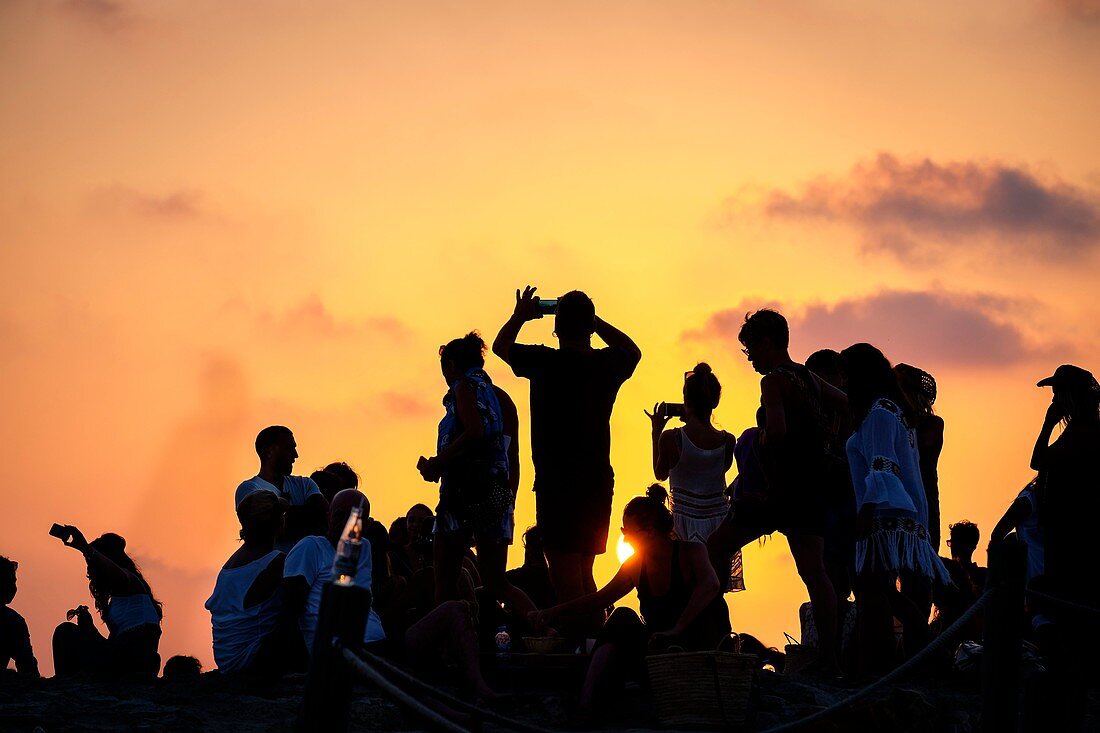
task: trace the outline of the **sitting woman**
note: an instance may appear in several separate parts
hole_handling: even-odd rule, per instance
[[[237,508],[243,544],[227,561],[219,572],[214,589],[205,606],[211,615],[214,658],[221,672],[258,672],[276,674],[306,667],[308,660],[304,644],[296,625],[283,614],[281,586],[286,555],[275,549],[276,538],[284,528],[287,502],[275,494],[261,491],[247,495]]]
[[[54,671],[59,675],[87,674],[95,677],[153,679],[157,676],[160,666],[159,646],[162,612],[160,603],[152,594],[150,587],[133,561],[125,552],[125,540],[117,534],[107,533],[89,543],[78,528],[66,525],[60,538],[65,545],[81,552],[85,557],[90,590],[94,604],[109,632],[107,639],[98,631],[86,606],[82,606],[68,615],[77,619],[76,623],[62,623],[56,628],[53,638]]]
[[[642,619],[632,609],[620,608],[615,610],[601,632],[589,666],[581,697],[581,708],[591,710],[595,698],[612,684],[644,673],[644,654],[678,648],[688,651],[715,650],[730,634],[729,614],[721,593],[721,587],[703,544],[672,539],[673,518],[664,501],[663,488],[650,487],[649,495],[632,499],[624,510],[622,532],[635,551],[605,587],[593,593],[538,612],[533,619],[537,627],[544,628],[563,616],[598,612],[615,603],[636,587]]]

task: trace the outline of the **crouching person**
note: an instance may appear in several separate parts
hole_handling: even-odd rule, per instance
[[[211,613],[214,658],[220,672],[255,672],[274,675],[306,669],[308,658],[297,623],[283,613],[282,585],[286,555],[275,549],[276,539],[284,529],[287,501],[270,492],[255,492],[245,497],[237,508],[242,545],[227,561],[220,571],[213,592],[204,607]]]

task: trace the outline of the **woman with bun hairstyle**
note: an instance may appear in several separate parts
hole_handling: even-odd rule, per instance
[[[624,507],[622,532],[635,551],[607,585],[595,592],[539,612],[532,617],[537,629],[553,624],[561,617],[591,614],[607,608],[637,588],[641,617],[631,609],[619,608],[614,611],[601,631],[591,658],[581,696],[582,709],[590,710],[597,697],[611,685],[624,679],[644,675],[644,654],[662,652],[673,646],[688,651],[714,650],[730,633],[729,613],[705,546],[699,543],[673,539],[673,516],[664,503],[668,495],[662,486],[654,484],[644,497],[635,497]]]
[[[492,598],[507,603],[523,617],[536,609],[527,596],[506,580],[507,550],[513,539],[515,490],[511,472],[518,471],[518,451],[514,451],[518,421],[514,404],[503,391],[494,386],[484,368],[485,343],[476,331],[439,347],[442,374],[449,388],[442,401],[446,412],[439,425],[436,456],[419,459],[418,468],[425,481],[440,482],[440,497],[434,525],[434,574],[436,604],[459,598],[463,559],[471,544],[476,545],[478,564],[484,589]]]
[[[645,412],[652,424],[653,470],[657,481],[670,480],[673,529],[676,539],[705,543],[712,533],[721,525],[729,510],[729,501],[725,476],[733,464],[736,439],[729,432],[715,428],[712,422],[712,413],[719,403],[721,395],[721,384],[707,363],[699,363],[693,370],[686,373],[683,389],[683,426],[664,431],[669,419],[655,404],[653,413]],[[744,586],[740,571],[740,551],[732,562],[733,571],[728,579],[727,590],[743,590]]]
[[[105,639],[97,628],[86,606],[81,606],[67,615],[76,623],[64,622],[56,628],[53,638],[54,671],[59,675],[83,673],[97,678],[154,680],[160,669],[159,642],[161,634],[162,608],[137,566],[125,550],[126,540],[115,533],[107,533],[89,543],[76,526],[64,525],[59,537],[66,546],[81,552],[86,561],[89,587],[96,608],[109,633]]]

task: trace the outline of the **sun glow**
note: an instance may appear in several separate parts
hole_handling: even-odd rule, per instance
[[[618,559],[620,563],[623,563],[634,554],[634,549],[626,540],[624,536],[620,535],[618,541],[616,550]]]

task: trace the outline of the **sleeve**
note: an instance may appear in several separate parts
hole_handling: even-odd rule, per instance
[[[283,575],[284,578],[301,577],[311,586],[316,579],[320,571],[318,547],[313,537],[306,537],[295,545],[285,559]]]
[[[861,485],[856,484],[857,504],[861,507],[867,504],[885,505],[916,512],[917,510],[904,486],[897,447],[899,434],[905,431],[897,416],[885,409],[873,408],[859,428],[860,449],[868,465],[868,473]]]
[[[250,480],[240,483],[235,492],[234,503],[234,512],[236,509],[247,495],[251,493],[253,488]]]
[[[33,654],[28,627],[22,616],[16,614],[13,620],[14,636],[12,650],[12,657],[19,673],[39,677],[38,662]]]
[[[546,361],[547,353],[552,349],[539,345],[533,345],[515,344],[510,347],[508,354],[508,360],[513,372],[517,377],[530,378],[536,374]]]
[[[315,481],[308,477],[302,477],[300,488],[301,496],[301,504],[305,504],[306,500],[311,496],[316,495],[321,493],[319,488]]]
[[[618,383],[624,382],[631,377],[640,361],[640,355],[632,353],[613,347],[608,347],[610,366],[611,364],[611,371]]]

